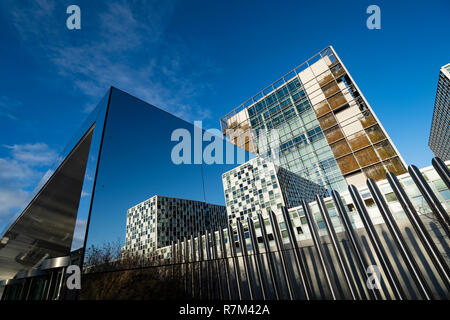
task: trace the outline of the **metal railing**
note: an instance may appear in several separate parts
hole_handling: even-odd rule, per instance
[[[238,221],[235,230],[231,227],[212,233],[208,231],[172,245],[172,265],[182,265],[181,274],[186,289],[193,298],[206,299],[237,299],[242,300],[265,299],[424,299],[448,299],[450,295],[450,275],[448,261],[449,250],[435,235],[441,232],[441,241],[449,241],[449,215],[419,170],[411,164],[409,174],[434,215],[433,220],[438,222],[433,230],[425,226],[424,217],[419,215],[402,185],[394,174],[388,173],[386,178],[407,218],[407,223],[397,221],[376,182],[371,179],[367,180],[368,189],[383,220],[381,224],[374,224],[364,201],[356,187],[349,185],[349,192],[362,223],[362,228],[355,228],[339,193],[332,191],[333,202],[345,232],[337,232],[321,195],[316,195],[316,202],[328,236],[320,236],[317,222],[311,209],[312,203],[301,203],[313,241],[298,241],[290,214],[286,208],[282,208],[282,222],[273,211],[268,211],[269,222],[259,213],[256,221],[249,217],[246,221]],[[448,165],[436,157],[432,163],[434,168],[446,185],[450,184]],[[375,267],[380,270],[379,288],[368,283],[374,278],[371,271]],[[284,223],[284,230],[280,229],[280,223]],[[262,236],[257,237],[258,230]]]
[[[450,299],[449,238],[449,221],[448,202],[442,201],[421,171],[411,164],[408,178],[414,185],[429,208],[429,215],[419,211],[405,185],[404,178],[399,179],[393,173],[388,173],[384,182],[367,181],[368,192],[363,193],[354,186],[349,186],[349,193],[354,207],[353,211],[338,192],[333,190],[330,201],[317,194],[315,202],[307,203],[303,201],[301,206],[311,238],[299,238],[299,227],[295,225],[290,211],[284,207],[277,216],[273,211],[237,222],[236,227],[229,226],[214,232],[208,231],[171,243],[168,260],[162,260],[156,265],[125,270],[111,270],[112,273],[143,271],[148,275],[158,274],[157,285],[167,283],[176,285],[185,296],[194,299],[246,300],[269,299],[286,300],[303,299],[307,300],[316,299],[381,300],[388,299]],[[432,162],[434,169],[433,175],[442,179],[442,186],[450,188],[450,174],[447,164],[435,157]],[[29,288],[32,278],[24,278],[5,283],[4,300],[12,297],[14,288]],[[380,184],[394,196],[405,218],[399,219],[381,191]],[[84,281],[95,279],[96,273],[83,274]],[[366,201],[369,195],[374,202],[370,207]],[[318,219],[323,220],[319,228]],[[374,208],[378,215],[374,216]]]

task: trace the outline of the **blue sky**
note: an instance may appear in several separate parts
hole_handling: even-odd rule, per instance
[[[220,117],[328,45],[333,45],[406,161],[422,167],[430,165],[432,154],[427,146],[439,69],[443,65],[450,62],[450,44],[448,40],[450,1],[428,1],[420,6],[407,1],[175,1],[127,1],[1,0],[0,5],[0,176],[0,227],[13,214],[50,167],[56,157],[109,87],[113,85],[189,121],[204,120],[204,128],[218,127]],[[74,3],[81,7],[82,30],[71,31],[66,28],[66,7]],[[381,30],[367,30],[365,8],[376,3],[381,9]]]

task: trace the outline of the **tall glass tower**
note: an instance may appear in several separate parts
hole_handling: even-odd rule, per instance
[[[263,132],[265,137],[270,137],[269,131],[276,129],[279,137],[279,160],[281,166],[303,177],[328,188],[339,191],[346,190],[347,184],[364,185],[367,177],[377,180],[384,179],[388,170],[398,175],[406,172],[404,161],[351,76],[331,46],[320,52],[244,103],[221,119],[221,127],[224,135],[235,144],[248,151],[259,154],[272,151],[268,139],[260,139]]]
[[[429,141],[429,146],[435,155],[439,157],[443,160],[450,160],[450,63],[441,68],[440,71],[433,116]]]

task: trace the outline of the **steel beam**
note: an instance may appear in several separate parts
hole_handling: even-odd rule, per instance
[[[321,195],[316,195],[316,201],[318,205],[320,212],[323,219],[333,248],[339,264],[341,270],[344,276],[344,278],[353,300],[357,300],[358,298],[357,293],[354,287],[354,284],[351,280],[351,271],[348,267],[344,259],[344,254],[338,240],[334,227],[323,199]]]
[[[405,297],[403,290],[392,266],[388,258],[388,256],[377,234],[361,197],[357,189],[354,185],[349,185],[348,189],[352,198],[356,208],[361,218],[373,247],[378,258],[380,262],[396,299],[403,300]]]
[[[449,292],[450,292],[450,270],[445,259],[442,255],[425,226],[421,220],[411,201],[402,187],[396,176],[391,173],[387,173],[387,179],[393,191],[401,205],[404,211],[425,249]]]
[[[445,163],[440,158],[436,157],[432,159],[432,164],[436,171],[439,175],[443,181],[446,185],[449,190],[450,188],[450,171]]]
[[[275,263],[271,252],[264,220],[261,214],[258,214],[258,217],[260,225],[265,251],[267,258],[269,266],[269,273],[272,284],[274,287],[274,291],[276,299],[278,300],[281,298],[280,287],[278,281],[276,277],[276,272]]]
[[[345,208],[342,202],[340,194],[334,190],[332,192],[332,197],[339,215],[341,218],[349,241],[351,245],[352,250],[355,255],[358,269],[361,275],[367,281],[362,285],[366,287],[366,285],[368,278],[366,271],[370,264],[367,261],[361,247],[360,241],[353,228],[350,220],[348,216]],[[375,288],[367,288],[370,298],[377,300],[381,298],[378,292]],[[357,277],[355,274],[355,280]]]
[[[370,192],[395,242],[416,285],[423,299],[428,300],[432,299],[431,291],[420,269],[407,245],[395,220],[375,181],[372,179],[367,179],[367,184]]]
[[[329,272],[329,269],[326,262],[324,250],[321,242],[320,241],[320,236],[313,216],[311,212],[308,204],[302,199],[302,205],[305,215],[311,234],[319,259],[325,278],[328,288],[333,300],[337,300],[336,295],[334,290]]]
[[[241,277],[240,271],[239,262],[236,252],[236,248],[234,238],[234,233],[232,228],[231,225],[228,225],[228,239],[231,256],[232,257],[235,276],[236,284],[238,295],[238,299],[241,300],[243,299],[242,293],[241,282],[242,282]]]
[[[295,299],[294,287],[293,283],[292,276],[288,267],[287,263],[287,259],[281,234],[279,227],[278,222],[275,215],[272,210],[269,209],[268,212],[271,225],[277,248],[281,262],[281,266],[283,271],[283,275],[286,281],[289,297],[290,301]]]
[[[249,218],[248,216],[247,220],[252,247],[255,261],[255,263],[258,279],[259,284],[261,289],[263,300],[267,300],[267,286],[263,273],[263,265],[260,254],[259,246],[257,241],[256,234],[253,221],[250,216]]]
[[[226,286],[227,292],[227,296],[228,300],[232,300],[231,280],[229,263],[226,248],[224,233],[222,228],[220,228],[219,231],[219,238],[221,251],[221,255],[225,265]]]
[[[247,282],[249,291],[250,300],[254,300],[255,299],[254,290],[254,286],[252,282],[251,272],[250,265],[247,248],[243,229],[241,221],[237,221],[237,228],[240,246],[243,260],[244,264],[244,269]]]
[[[439,222],[447,236],[450,237],[450,219],[448,214],[426,181],[418,168],[411,164],[408,168],[408,172],[421,193]]]
[[[307,276],[306,264],[306,260],[303,254],[300,249],[296,238],[294,229],[287,208],[283,206],[282,209],[283,218],[285,223],[289,238],[294,254],[296,266],[298,271],[301,283],[306,300],[310,300],[312,297],[312,286],[310,280]]]

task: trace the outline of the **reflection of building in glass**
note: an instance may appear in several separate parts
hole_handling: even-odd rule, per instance
[[[308,202],[314,201],[316,193],[324,196],[328,196],[327,190],[319,185],[305,179],[260,157],[251,160],[242,165],[223,174],[222,176],[229,223],[235,225],[236,219],[245,220],[249,216],[256,215],[258,213],[267,213],[267,209],[270,208],[275,212],[279,212],[280,207],[285,206],[289,208],[301,205],[301,199]]]
[[[152,250],[162,246],[167,246],[173,241],[194,235],[205,230],[215,230],[226,226],[226,210],[224,206],[197,201],[161,196],[157,195],[131,208],[127,212],[126,239],[125,251],[132,253],[143,254],[150,253]]]
[[[438,86],[437,90],[432,123],[429,141],[429,145],[434,154],[444,160],[450,160],[450,63],[441,68],[439,78]]]
[[[320,184],[330,189],[341,191],[346,189],[346,182],[358,186],[365,185],[365,178],[372,178],[378,181],[384,179],[387,170],[399,175],[406,172],[404,163],[395,147],[373,112],[366,100],[332,47],[328,47],[312,58],[237,108],[221,119],[221,125],[223,132],[232,142],[249,151],[260,154],[270,149],[264,139],[259,139],[259,135],[266,130],[277,129],[280,137],[280,165],[285,168],[307,179]]]

